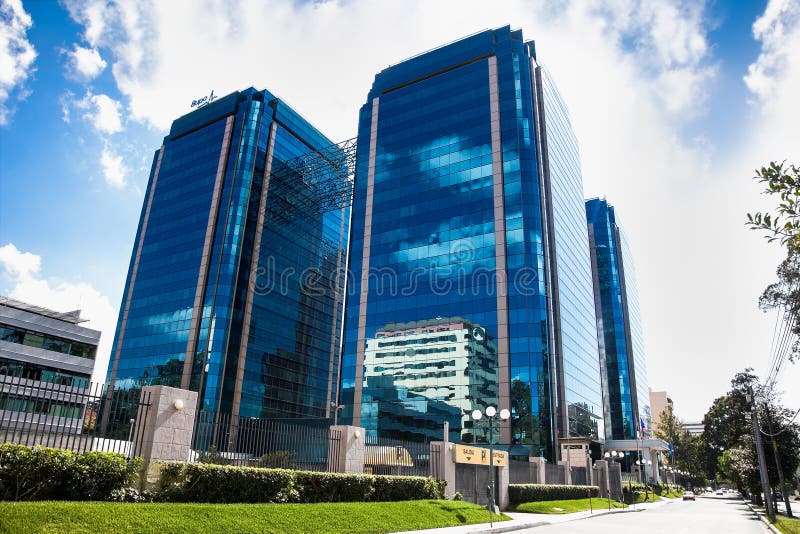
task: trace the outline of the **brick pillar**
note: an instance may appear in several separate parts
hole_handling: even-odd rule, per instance
[[[534,483],[541,484],[546,484],[545,463],[545,459],[542,457],[529,457],[529,462],[535,464],[537,467],[536,471],[537,473],[537,479]]]
[[[567,460],[563,460],[558,462],[559,466],[561,466],[563,470],[564,474],[564,485],[572,485],[571,478],[571,472],[570,465]]]
[[[454,444],[449,442],[430,442],[430,456],[432,460],[436,457],[436,460],[430,462],[430,476],[437,480],[443,480],[446,482],[445,493],[446,498],[451,499],[455,493],[455,478],[456,464],[454,460]]]
[[[610,493],[609,489],[610,482],[608,470],[608,462],[604,460],[599,460],[594,463],[594,472],[595,478],[600,489],[600,497],[605,498],[609,498]]]
[[[509,504],[509,493],[508,489],[509,485],[509,466],[507,462],[505,466],[497,468],[497,480],[496,482],[498,486],[498,503],[500,511],[503,511],[507,509]]]
[[[332,459],[331,466],[336,472],[353,473],[364,473],[365,447],[365,433],[364,428],[346,425],[331,426],[331,430],[339,430],[340,433],[338,457]]]
[[[134,447],[134,455],[142,457],[147,464],[157,460],[170,461],[188,461],[190,452],[196,412],[197,392],[159,385],[157,386],[146,386],[142,388],[141,398],[143,402],[149,397],[149,407],[139,406],[133,439]]]
[[[617,500],[622,501],[622,489],[621,464],[617,462],[611,462],[608,468],[611,491],[611,498]]]

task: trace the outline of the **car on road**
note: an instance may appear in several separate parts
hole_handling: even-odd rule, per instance
[[[723,495],[723,491],[721,490],[717,490],[716,493],[717,496],[721,496]]]
[[[684,491],[682,499],[685,501],[689,500],[694,501],[695,501],[695,494],[691,491]]]

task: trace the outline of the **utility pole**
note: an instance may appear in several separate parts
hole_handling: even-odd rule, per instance
[[[783,474],[781,466],[779,453],[775,437],[775,434],[771,412],[767,406],[768,422],[771,440],[773,448],[781,489],[782,496],[786,507],[787,517],[792,518],[793,517]]]
[[[757,403],[752,388],[749,388],[747,400],[751,402],[751,416],[759,465],[759,469],[761,482],[767,514],[771,522],[775,522],[775,514],[773,504],[770,493],[770,487],[759,427],[757,411]]]

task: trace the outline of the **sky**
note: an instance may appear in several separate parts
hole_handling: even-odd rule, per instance
[[[234,1],[0,0],[0,294],[59,310],[82,309],[89,326],[103,331],[94,379],[103,381],[152,157],[175,118],[190,111],[190,102],[211,92],[220,95],[252,86],[274,92],[334,140],[355,137],[358,111],[377,72],[408,57],[487,28],[510,25],[536,41],[538,60],[550,70],[567,104],[580,146],[585,197],[606,196],[629,238],[636,265],[650,385],[670,394],[680,419],[699,421],[714,399],[728,391],[733,375],[749,366],[766,378],[777,314],[758,310],[758,296],[771,281],[784,252],[744,226],[746,212],[775,208],[752,178],[755,169],[772,161],[800,162],[800,0],[600,0],[477,1],[467,0]],[[800,409],[800,364],[786,364],[777,384],[786,407]]]

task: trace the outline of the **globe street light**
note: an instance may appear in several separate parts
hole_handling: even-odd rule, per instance
[[[490,479],[489,489],[490,491],[489,508],[490,516],[490,527],[494,526],[492,516],[494,508],[494,479],[493,456],[493,446],[492,439],[493,437],[494,423],[498,415],[500,420],[504,421],[510,419],[510,411],[504,408],[500,410],[499,414],[494,406],[490,405],[485,408],[485,414],[489,424],[488,443],[489,441],[489,457]],[[482,420],[483,414],[479,409],[475,409],[471,415],[473,420],[476,422]]]

